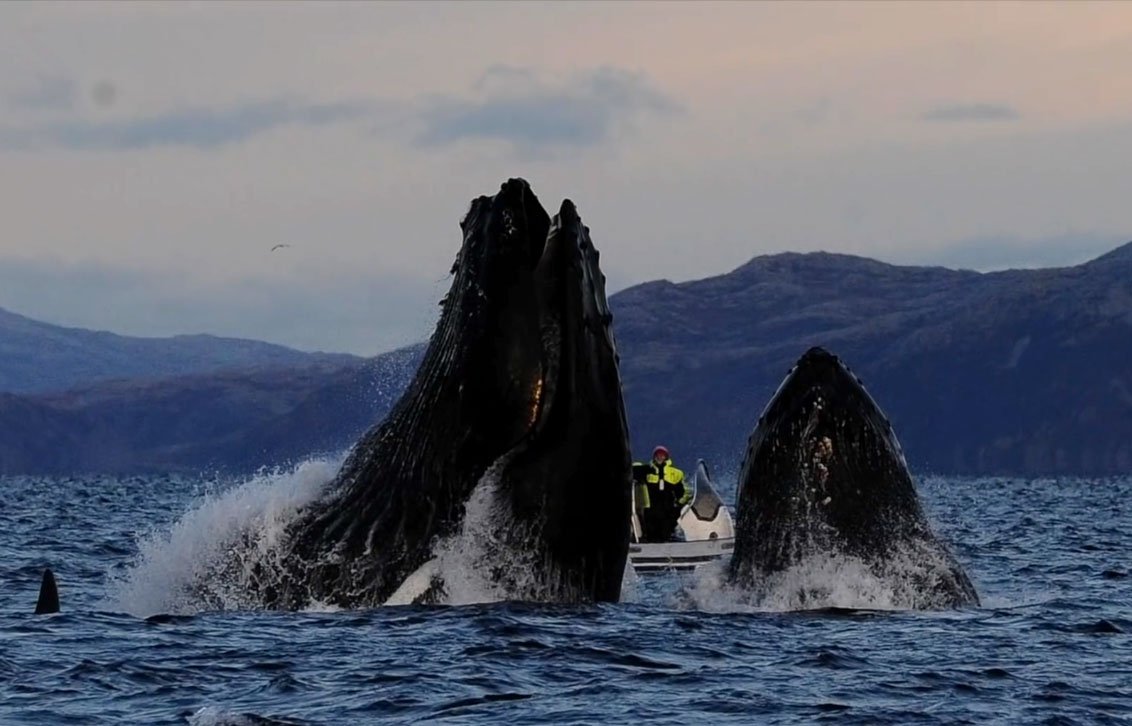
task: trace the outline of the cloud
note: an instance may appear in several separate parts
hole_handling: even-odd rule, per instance
[[[227,107],[185,107],[149,116],[107,119],[80,115],[77,110],[80,88],[74,81],[57,77],[41,77],[35,86],[8,96],[10,107],[68,112],[33,123],[0,125],[0,149],[31,150],[50,148],[77,151],[130,151],[166,147],[187,147],[205,151],[235,144],[284,126],[322,126],[354,120],[370,120],[380,128],[399,117],[411,122],[417,147],[440,147],[471,139],[491,139],[507,142],[525,154],[545,154],[549,149],[594,147],[605,142],[643,115],[663,116],[680,112],[683,107],[652,86],[644,75],[606,66],[565,77],[549,77],[533,69],[497,65],[487,68],[466,96],[436,95],[419,102],[402,103],[388,99],[316,103],[280,98],[244,103]],[[114,86],[102,82],[91,93],[96,106],[109,107],[116,96]]]
[[[364,117],[372,113],[372,105],[364,102],[345,102],[317,104],[278,99],[243,104],[228,108],[186,108],[152,116],[108,121],[79,119],[22,127],[0,127],[0,147],[19,149],[57,148],[82,151],[126,151],[174,146],[202,149],[212,149],[245,141],[254,136],[285,126],[322,126]]]
[[[819,125],[825,123],[830,120],[833,108],[833,104],[830,98],[823,96],[806,105],[799,108],[793,114],[795,120],[803,124],[811,126]]]
[[[932,122],[974,122],[1011,121],[1021,118],[1020,112],[1008,105],[985,103],[973,103],[971,104],[959,104],[938,106],[927,111],[920,116],[921,120]]]
[[[4,97],[8,105],[14,108],[38,111],[68,111],[74,108],[78,99],[78,85],[74,80],[57,76],[39,76],[33,84],[25,88],[9,93]]]
[[[606,67],[558,80],[548,80],[528,69],[496,66],[488,69],[473,88],[478,97],[472,99],[447,96],[433,99],[419,112],[418,122],[423,128],[416,138],[419,146],[442,146],[469,139],[489,139],[508,142],[522,152],[544,152],[550,147],[580,148],[596,146],[610,139],[617,130],[641,115],[669,115],[683,110],[681,106],[663,93],[653,88],[644,75]]]

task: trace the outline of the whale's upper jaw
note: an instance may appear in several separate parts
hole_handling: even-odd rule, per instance
[[[749,457],[765,437],[775,435],[791,438],[798,435],[797,429],[810,429],[813,434],[819,427],[828,435],[847,430],[869,431],[875,439],[875,444],[906,467],[903,451],[889,421],[859,379],[839,357],[819,347],[813,347],[802,356],[779,387],[761,416],[749,443]]]
[[[460,223],[464,238],[464,245],[453,265],[452,273],[457,274],[467,267],[481,275],[480,282],[489,290],[494,279],[492,273],[501,273],[505,276],[533,269],[541,257],[550,220],[526,180],[514,177],[503,184],[495,196],[483,196],[473,200],[468,212]]]

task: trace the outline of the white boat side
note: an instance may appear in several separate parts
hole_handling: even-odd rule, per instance
[[[647,543],[638,542],[641,530],[635,512],[632,520],[634,540],[629,547],[629,560],[635,571],[642,573],[673,570],[688,571],[708,563],[729,557],[734,545],[734,524],[730,513],[712,486],[705,462],[700,459],[693,479],[694,495],[690,504],[683,509],[677,523],[684,537],[683,541]]]
[[[629,550],[629,560],[636,572],[683,571],[689,571],[708,563],[729,557],[734,546],[734,538],[691,541],[658,543],[631,543]]]

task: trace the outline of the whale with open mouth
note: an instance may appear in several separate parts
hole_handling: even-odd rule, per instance
[[[839,358],[820,348],[812,348],[796,363],[767,406],[751,436],[738,481],[736,542],[729,572],[732,583],[753,588],[766,577],[787,570],[815,556],[847,556],[860,560],[881,579],[899,579],[909,608],[935,608],[979,604],[973,584],[953,556],[932,532],[917,496],[906,462],[889,422],[858,379]]]
[[[534,572],[516,598],[555,601],[612,601],[618,598],[628,550],[631,492],[628,433],[609,309],[595,247],[569,199],[551,220],[525,181],[512,178],[494,196],[477,198],[462,223],[464,241],[453,269],[454,278],[436,328],[415,377],[389,415],[359,440],[326,493],[290,526],[280,567],[257,567],[251,581],[266,607],[297,608],[316,602],[345,607],[381,605],[397,592],[397,600],[420,601],[444,589],[439,573],[429,567],[439,543],[459,531],[472,492],[490,480],[497,517],[498,548],[523,549]],[[403,584],[424,572],[427,585],[405,598]],[[506,566],[493,575],[507,577]]]

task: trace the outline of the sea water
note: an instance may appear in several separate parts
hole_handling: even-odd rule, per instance
[[[269,552],[295,511],[320,493],[340,462],[331,459],[238,481],[173,476],[0,479],[0,558],[5,575],[0,598],[0,724],[182,723],[199,724],[422,722],[483,723],[775,723],[827,721],[851,723],[1132,723],[1132,480],[921,478],[917,486],[935,529],[950,545],[981,593],[982,607],[932,612],[903,611],[853,563],[819,562],[796,576],[805,587],[820,586],[826,597],[801,609],[787,597],[753,608],[728,596],[716,573],[627,577],[623,604],[560,606],[491,601],[499,592],[465,587],[457,606],[403,606],[354,611],[259,612],[243,608],[239,588],[219,589],[208,610],[185,587],[241,532],[255,532],[255,543]],[[32,616],[43,567],[56,570],[63,612],[50,616]]]

